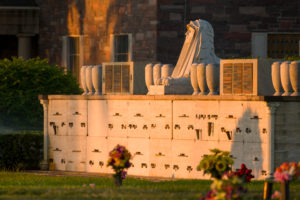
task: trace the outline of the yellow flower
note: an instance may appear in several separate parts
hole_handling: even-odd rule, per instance
[[[216,163],[216,167],[217,171],[222,172],[226,170],[227,166],[225,161],[223,160],[221,160]]]

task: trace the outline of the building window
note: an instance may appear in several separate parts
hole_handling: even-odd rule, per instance
[[[289,56],[299,56],[300,54],[300,49],[299,44],[300,38],[300,34],[292,33],[268,33],[264,32],[266,33],[252,33],[252,56],[254,57],[267,58],[265,57],[274,58],[283,58]]]
[[[296,56],[300,55],[299,48],[300,34],[268,34],[268,57],[275,58],[283,58],[287,56]]]
[[[83,64],[83,37],[81,36],[63,36],[63,54],[62,59],[63,63],[62,64],[66,69],[68,71],[72,72],[78,81],[80,81],[80,68]]]
[[[131,41],[132,39],[131,34],[116,34],[111,36],[111,48],[112,46],[111,53],[111,60],[114,62],[126,62],[131,61]]]

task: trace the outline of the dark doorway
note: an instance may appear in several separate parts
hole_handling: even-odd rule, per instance
[[[0,35],[0,59],[7,58],[11,58],[13,56],[18,56],[18,38],[16,36],[12,35]]]

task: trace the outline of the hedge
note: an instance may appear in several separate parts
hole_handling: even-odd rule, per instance
[[[0,170],[33,170],[38,169],[41,161],[43,157],[43,136],[42,132],[21,132],[23,133],[3,134],[0,133]]]
[[[42,60],[38,58],[30,59],[25,61],[21,58],[12,58],[11,60],[7,59],[0,60],[0,125],[21,130],[42,130],[43,124],[43,110],[38,98],[38,94],[80,94],[81,90],[78,83],[71,73],[66,73],[60,68],[55,65],[49,65],[47,60]]]

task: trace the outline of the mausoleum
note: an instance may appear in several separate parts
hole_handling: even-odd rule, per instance
[[[59,95],[39,96],[44,108],[44,157],[43,166],[52,170],[111,173],[111,169],[106,166],[109,151],[117,144],[125,145],[133,155],[133,166],[128,170],[129,175],[184,178],[205,178],[201,171],[196,170],[200,160],[210,149],[217,148],[231,152],[235,170],[243,163],[252,169],[256,179],[263,179],[271,176],[276,166],[285,161],[299,161],[300,104],[299,89],[299,61],[290,62],[281,60],[257,59],[220,59],[215,55],[213,42],[214,34],[211,24],[203,19],[190,22],[179,58],[174,68],[170,64],[152,63],[145,64],[145,79],[140,79],[140,74],[135,74],[135,67],[133,62],[108,62],[98,65],[81,67],[81,85],[84,90],[84,95]],[[142,85],[147,86],[148,91],[147,95],[136,95],[134,90]]]

